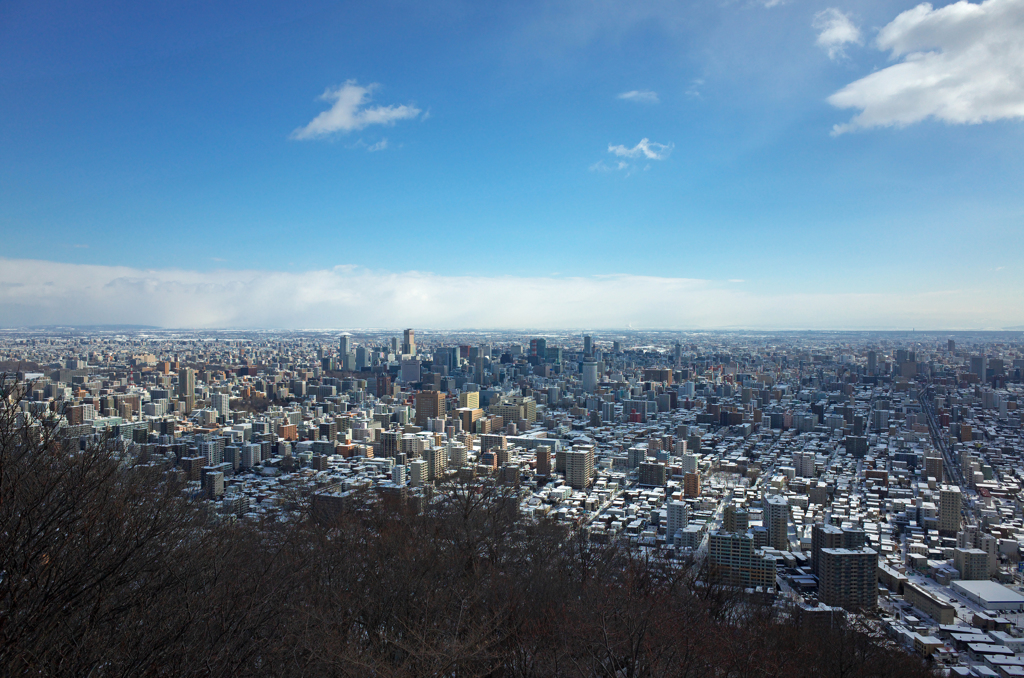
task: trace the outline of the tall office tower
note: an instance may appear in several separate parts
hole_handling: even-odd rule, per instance
[[[688,523],[688,507],[686,503],[681,501],[670,501],[667,507],[666,540],[671,543],[674,535],[677,531],[685,528]]]
[[[683,453],[681,460],[681,469],[684,474],[697,472],[698,466],[697,456],[695,454]]]
[[[446,406],[445,397],[440,391],[422,391],[416,394],[415,401],[416,412],[415,425],[425,429],[429,419],[444,418],[446,413]]]
[[[769,540],[769,544],[772,548],[783,551],[789,551],[788,525],[789,519],[789,507],[788,500],[783,495],[771,495],[767,501],[767,524]]]
[[[389,342],[390,352],[396,354],[398,353],[399,345],[399,341],[397,337],[392,337]]]
[[[362,346],[355,349],[355,365],[357,370],[362,371],[367,370],[371,365],[371,355],[368,349]]]
[[[943,457],[935,455],[937,456],[925,456],[925,478],[935,478],[937,482],[941,484],[943,481]]]
[[[583,337],[584,347],[584,355],[588,357],[592,357],[594,353],[593,348],[593,341],[592,336],[586,335]]]
[[[700,475],[694,472],[684,474],[684,481],[683,485],[684,489],[684,496],[688,498],[695,498],[699,496],[701,492],[700,479]]]
[[[612,349],[614,353],[621,353],[621,342],[617,341],[613,341],[613,349]]]
[[[530,355],[538,357],[541,363],[546,359],[546,339],[542,338],[537,338],[535,339],[531,339],[530,344]]]
[[[987,363],[987,358],[983,355],[978,356],[972,356],[970,359],[970,371],[978,376],[982,382],[986,381]]]
[[[459,364],[458,347],[441,347],[434,350],[434,371],[443,373],[442,368],[449,374],[453,373]]]
[[[351,336],[347,335],[341,335],[339,343],[339,351],[342,357],[344,356],[351,352],[352,352],[352,341]]]
[[[823,603],[832,606],[838,606],[851,611],[875,609],[877,602],[877,553],[870,548],[864,547],[859,549],[827,548],[821,550],[819,562],[819,594]]]
[[[179,371],[178,394],[179,398],[184,398],[194,396],[195,390],[195,371],[190,368],[184,368]]]
[[[939,517],[938,526],[940,535],[945,536],[955,537],[961,526],[962,494],[959,487],[952,485],[945,485],[940,488],[939,507]]]
[[[546,445],[537,446],[537,461],[536,474],[545,478],[551,477],[551,447]]]
[[[677,341],[673,347],[673,353],[674,363],[676,367],[679,367],[681,363],[682,349],[681,344]]]
[[[477,355],[475,362],[475,377],[478,383],[483,386],[488,384],[484,374],[484,357],[482,353]]]
[[[956,346],[955,341],[952,339],[948,339],[947,344],[947,350],[950,354],[951,353],[955,352]]]
[[[403,335],[403,341],[402,354],[415,355],[416,351],[416,348],[414,336],[414,329],[405,329]]]
[[[722,531],[712,531],[709,536],[708,552],[711,577],[719,584],[747,588],[760,586],[767,590],[774,589],[776,582],[776,566],[775,559],[755,551],[754,540],[750,536]]]
[[[877,371],[877,353],[872,350],[868,352],[867,359],[867,370],[869,375],[874,375]]]
[[[421,361],[413,359],[403,359],[401,362],[401,379],[405,384],[419,382],[421,378]]]
[[[582,489],[590,486],[594,460],[592,448],[585,450],[570,450],[565,452],[565,459],[566,469],[565,473],[567,482],[573,489]]]
[[[596,391],[598,380],[597,361],[589,360],[585,360],[582,365],[582,386],[585,393],[592,393]]]
[[[726,506],[723,517],[723,531],[734,533],[745,533],[749,526],[749,517],[746,510],[731,503]]]

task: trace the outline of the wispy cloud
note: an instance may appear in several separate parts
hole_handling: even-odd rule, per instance
[[[304,272],[253,270],[196,271],[84,265],[0,258],[0,318],[5,326],[48,324],[145,324],[169,327],[389,327],[398,325],[443,328],[590,327],[722,328],[727,327],[776,328],[979,328],[1024,324],[1024,293],[1008,285],[996,293],[973,290],[939,290],[922,293],[775,293],[723,281],[631,275],[521,277],[511,276],[448,276],[417,272],[376,271],[350,265]],[[520,292],[500,305],[471,305],[451,303],[469,288],[481,294],[512,288]]]
[[[372,125],[391,125],[400,120],[415,118],[421,113],[420,109],[411,104],[380,106],[369,106],[372,91],[380,86],[376,83],[365,86],[358,85],[355,80],[350,80],[336,88],[328,88],[319,99],[333,103],[329,109],[322,112],[306,125],[295,130],[290,135],[292,139],[302,140],[315,139],[338,133],[344,133],[360,130]]]
[[[621,93],[616,97],[619,99],[643,103],[654,104],[659,103],[660,100],[657,93],[649,90],[634,90]]]
[[[845,14],[836,8],[828,8],[817,13],[812,22],[812,26],[819,33],[815,43],[826,50],[830,59],[835,60],[845,58],[845,47],[850,44],[863,44],[860,30],[852,21],[850,15]]]
[[[388,140],[386,137],[372,145],[367,148],[368,152],[374,152],[384,150],[388,148]]]
[[[865,128],[906,126],[930,118],[953,124],[976,124],[995,120],[1024,118],[1024,0],[986,0],[978,4],[961,0],[937,9],[926,2],[902,13],[879,31],[875,44],[878,49],[889,52],[892,60],[903,60],[849,84],[827,99],[834,107],[861,109],[848,123],[833,126],[834,135]]]
[[[666,144],[661,144],[656,142],[652,142],[647,138],[643,138],[636,146],[629,148],[623,145],[615,145],[609,144],[608,151],[613,154],[620,157],[636,158],[641,157],[654,160],[664,160],[669,156],[674,147],[672,143]]]
[[[699,88],[703,85],[705,81],[700,78],[698,78],[691,81],[689,86],[684,93],[691,98],[701,98],[701,93]]]
[[[624,161],[619,161],[613,165],[610,165],[602,160],[591,165],[589,168],[592,171],[605,172],[609,172],[617,170],[625,170],[629,168],[630,164]]]

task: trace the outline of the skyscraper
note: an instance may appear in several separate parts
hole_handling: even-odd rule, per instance
[[[404,330],[402,352],[405,355],[415,355],[416,349],[414,334],[414,330],[412,328]]]
[[[339,343],[339,351],[342,356],[346,355],[352,351],[352,341],[351,336],[347,335],[341,335]]]
[[[195,390],[195,371],[190,368],[184,368],[179,371],[178,392],[179,398],[184,398],[194,396]]]
[[[584,355],[588,357],[592,357],[594,353],[593,348],[593,343],[592,336],[586,335],[583,337],[584,345]]]
[[[598,381],[597,362],[591,359],[583,361],[582,368],[582,386],[584,391],[588,393],[593,393],[596,389]]]

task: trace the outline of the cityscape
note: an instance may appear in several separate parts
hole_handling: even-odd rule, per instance
[[[5,0],[0,11],[0,678],[1024,678],[1024,0],[523,0],[514,3],[317,0],[241,0],[156,2]]]
[[[984,668],[1010,675],[1020,667],[1024,618],[1021,559],[1024,525],[1020,499],[1024,442],[1020,404],[1024,391],[1024,337],[1019,333],[739,333],[707,332],[535,333],[472,331],[226,332],[54,328],[0,333],[0,359],[20,392],[18,425],[46,421],[85,445],[116,440],[127,459],[181,476],[183,495],[203,506],[211,521],[302,521],[305,511],[326,521],[357,506],[396,504],[422,512],[450,483],[492,482],[507,487],[521,521],[555,521],[595,544],[617,543],[675,564],[707,562],[706,581],[760,595],[811,625],[853,617],[885,640],[963,673]]]

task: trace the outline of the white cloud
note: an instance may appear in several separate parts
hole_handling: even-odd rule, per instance
[[[662,160],[667,158],[670,154],[673,148],[673,144],[663,144],[652,142],[647,138],[643,138],[634,148],[628,148],[623,145],[613,145],[609,144],[608,151],[616,156],[633,158],[642,157],[655,160]]]
[[[703,85],[705,81],[699,78],[691,81],[690,85],[685,92],[686,95],[693,98],[700,98],[701,94],[699,88]]]
[[[902,61],[849,84],[827,99],[834,107],[861,109],[848,123],[834,126],[833,135],[861,128],[904,126],[932,118],[954,124],[975,124],[988,121],[1024,118],[1024,0],[986,0],[979,4],[962,1],[936,9],[926,2],[902,13],[880,31],[875,44],[879,50],[890,51],[892,59]]]
[[[819,33],[815,43],[825,49],[830,59],[838,59],[846,57],[845,48],[848,44],[862,45],[862,39],[860,30],[852,21],[849,15],[835,8],[829,8],[816,13],[811,26]]]
[[[623,92],[616,97],[619,99],[633,101],[644,103],[659,103],[660,100],[656,92],[647,90],[631,90],[633,91]]]
[[[371,100],[371,93],[378,85],[359,86],[354,79],[334,89],[328,88],[320,99],[333,103],[329,109],[320,113],[308,124],[293,131],[290,138],[302,140],[320,138],[337,132],[344,133],[360,130],[375,124],[390,125],[399,120],[415,118],[422,110],[411,105],[367,106]]]
[[[368,152],[374,152],[384,150],[388,148],[388,139],[385,137],[376,143],[372,145],[367,148]]]
[[[614,166],[607,164],[602,160],[593,164],[588,168],[592,171],[607,172],[618,170],[625,170],[629,168],[630,164],[624,161],[618,161]]]
[[[170,327],[398,327],[463,328],[558,327],[748,328],[982,328],[1024,324],[1024,293],[1008,286],[996,294],[967,290],[943,290],[924,293],[769,293],[759,288],[708,280],[629,275],[570,277],[480,276],[444,276],[425,273],[376,271],[350,266],[304,272],[219,270],[203,272],[174,269],[148,270],[0,258],[0,318],[5,326],[48,324],[143,324]],[[508,289],[518,290],[499,304],[478,304],[481,295]]]

